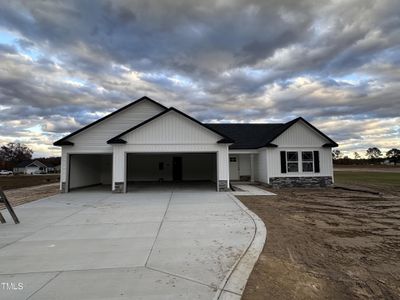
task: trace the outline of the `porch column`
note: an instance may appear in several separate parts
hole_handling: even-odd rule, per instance
[[[70,165],[69,162],[69,158],[68,154],[64,148],[63,146],[62,149],[61,161],[60,178],[60,189],[61,193],[65,193],[68,192],[68,185],[69,187],[68,178],[68,174]]]
[[[254,154],[250,154],[250,161],[251,177],[251,182],[254,182]]]
[[[226,147],[221,147],[221,148],[217,153],[217,165],[218,170],[217,175],[217,190],[220,191],[228,191],[230,186],[229,181],[229,159],[228,146],[224,146]]]
[[[114,145],[113,148],[113,171],[112,188],[112,192],[115,193],[125,193],[126,191],[126,155],[124,151],[124,145]]]

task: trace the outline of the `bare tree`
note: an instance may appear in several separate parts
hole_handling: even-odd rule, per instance
[[[357,159],[361,159],[361,157],[359,153],[358,152],[354,152],[354,159],[359,160]]]

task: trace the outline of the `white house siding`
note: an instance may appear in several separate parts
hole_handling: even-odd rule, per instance
[[[25,167],[25,174],[34,174],[35,172],[39,172],[40,170],[40,168],[36,166],[31,166],[29,167]]]
[[[251,168],[250,155],[248,154],[240,154],[239,157],[239,175],[242,176],[251,176]]]
[[[142,101],[93,126],[70,138],[69,141],[73,142],[75,146],[62,146],[60,177],[60,189],[63,190],[63,184],[66,185],[68,176],[67,169],[69,164],[68,159],[68,154],[103,154],[107,153],[112,154],[113,149],[111,145],[107,144],[107,141],[122,132],[134,126],[163,111],[163,108],[149,101]],[[104,174],[103,176],[109,176]]]
[[[267,155],[266,150],[265,148],[261,148],[255,160],[257,165],[256,174],[256,180],[260,182],[267,183],[268,183],[268,179],[267,160]]]
[[[255,181],[259,181],[259,182],[261,181],[259,175],[259,155],[257,154],[258,155],[254,155],[254,179]]]
[[[118,145],[114,145],[113,172],[113,191],[119,190],[121,185],[126,187],[126,153],[133,153],[217,153],[217,158],[218,182],[224,181],[229,186],[228,144],[219,144],[217,143],[222,137],[198,124],[173,111],[171,111],[157,119],[121,137],[128,144]],[[117,189],[115,183],[119,183]]]
[[[326,139],[316,132],[302,121],[299,121],[293,125],[274,140],[271,142],[274,144],[279,145],[279,147],[320,147],[324,144],[328,142]]]
[[[13,168],[13,170],[14,174],[25,173],[25,167],[20,167],[18,168],[17,167]]]
[[[92,152],[103,153],[112,152],[112,145],[107,144],[107,140],[111,139],[122,132],[131,128],[159,113],[165,109],[149,101],[142,101],[134,105],[95,125],[68,139],[70,141],[74,143],[73,150],[75,152],[91,153]]]
[[[63,146],[61,150],[61,154],[60,171],[60,190],[66,190],[64,189],[63,188],[63,184],[66,184],[67,180],[67,168],[69,163],[68,156],[68,151],[73,147],[69,146]]]
[[[277,177],[333,177],[333,168],[332,163],[331,148],[322,147],[322,145],[328,142],[326,139],[303,122],[299,121],[272,142],[279,146],[276,148],[266,148],[266,163],[268,166],[268,183],[270,178]],[[280,156],[280,151],[297,151],[299,154],[299,172],[293,172],[281,173]],[[301,151],[319,151],[320,172],[316,173],[314,172],[302,172],[301,157]]]
[[[201,144],[208,144],[215,143],[222,138],[222,137],[205,128],[200,125],[173,111],[170,111],[164,115],[128,134],[122,138],[126,140],[128,144],[188,144],[192,145]]]
[[[332,156],[330,148],[314,147],[282,147],[277,148],[267,148],[267,160],[266,164],[268,165],[269,177],[296,177],[319,176],[333,176]],[[293,173],[281,173],[280,156],[280,151],[299,151],[299,172]],[[320,173],[308,172],[303,173],[301,169],[301,151],[319,151],[320,169]]]

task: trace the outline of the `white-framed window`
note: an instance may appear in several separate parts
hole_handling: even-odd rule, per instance
[[[303,151],[302,153],[301,151],[302,159],[302,171],[305,172],[314,172],[314,163],[313,152],[311,151]]]
[[[299,172],[299,161],[298,152],[296,151],[288,151],[287,154],[287,172]]]

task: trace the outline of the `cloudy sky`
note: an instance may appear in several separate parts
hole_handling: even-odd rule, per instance
[[[205,122],[285,122],[301,115],[341,144],[339,149],[351,155],[354,150],[364,154],[366,148],[376,146],[384,150],[400,146],[400,0],[305,1],[301,0],[251,1],[222,0],[204,1],[174,0],[152,1],[1,1],[0,10],[0,144],[18,140],[32,147],[36,156],[59,155],[59,149],[51,143],[66,134],[142,96],[146,95],[168,106],[174,106]]]

